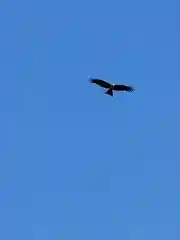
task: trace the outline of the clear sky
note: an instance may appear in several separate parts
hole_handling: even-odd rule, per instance
[[[88,1],[78,0],[74,1],[10,0],[2,0],[0,6],[0,138],[0,239],[5,240],[93,240],[159,240],[180,239],[180,152],[180,97],[179,93],[180,83],[180,28],[179,1],[170,1],[156,0],[148,1],[136,0],[121,1],[115,0],[110,1],[96,0]],[[131,85],[138,89],[136,93],[116,93],[113,98],[104,94],[104,89],[89,83],[87,79],[89,75],[95,77],[103,78],[113,83],[122,83]]]

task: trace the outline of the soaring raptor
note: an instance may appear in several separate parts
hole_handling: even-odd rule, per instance
[[[120,84],[111,84],[105,81],[105,80],[89,77],[89,81],[92,83],[94,83],[108,90],[104,93],[111,96],[113,96],[113,91],[121,91],[134,92],[135,90],[136,89],[131,86],[124,85]]]

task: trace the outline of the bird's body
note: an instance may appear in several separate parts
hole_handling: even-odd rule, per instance
[[[106,89],[108,89],[105,93],[111,96],[113,96],[113,91],[122,91],[133,92],[136,90],[133,87],[125,85],[119,84],[111,84],[107,82],[106,81],[101,79],[93,78],[90,77],[89,79],[91,83],[94,83]]]

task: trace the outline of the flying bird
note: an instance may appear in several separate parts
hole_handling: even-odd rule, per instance
[[[106,89],[109,89],[104,93],[111,96],[113,96],[113,91],[120,91],[135,92],[135,88],[134,88],[131,86],[124,85],[120,84],[111,84],[105,81],[105,80],[89,77],[89,81],[92,83],[96,84]]]

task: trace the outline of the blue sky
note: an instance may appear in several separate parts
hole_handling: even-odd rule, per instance
[[[55,0],[49,1],[36,0],[29,1],[9,0],[0,2],[0,80],[0,124],[1,128],[0,141],[1,146],[0,157],[0,240],[37,240],[56,239],[69,240],[73,239],[84,240],[114,239],[139,240],[180,239],[179,227],[180,223],[180,194],[179,155],[180,113],[179,103],[180,73],[179,69],[180,57],[179,1],[101,1],[59,1]],[[113,83],[121,83],[133,85],[137,89],[136,93],[118,93],[112,98],[104,94],[104,90],[98,86],[92,85],[86,80],[89,75],[106,79]]]

